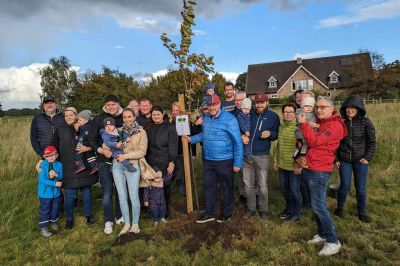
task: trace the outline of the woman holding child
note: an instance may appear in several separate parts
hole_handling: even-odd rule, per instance
[[[123,125],[122,130],[127,137],[127,143],[122,155],[119,155],[113,162],[112,171],[116,188],[117,190],[122,214],[125,224],[119,235],[125,234],[129,232],[137,233],[141,232],[138,225],[140,212],[139,191],[139,187],[140,171],[138,162],[146,155],[148,141],[146,133],[136,120],[135,110],[129,108],[125,108],[122,114],[123,120]],[[130,171],[121,163],[125,160],[129,160],[136,171]],[[132,209],[132,222],[130,216],[128,198],[128,194],[131,201]]]
[[[61,126],[56,129],[51,142],[52,146],[56,147],[59,155],[58,160],[62,163],[63,175],[62,187],[64,188],[65,198],[66,229],[73,229],[73,213],[78,190],[81,191],[84,210],[88,225],[93,224],[92,211],[92,191],[91,186],[97,182],[98,178],[97,174],[91,174],[91,167],[87,167],[83,170],[77,173],[77,165],[73,155],[76,152],[84,154],[89,152],[93,149],[84,145],[77,147],[80,126],[77,122],[78,117],[76,109],[73,107],[69,107],[65,109],[64,114],[66,125]],[[85,163],[88,166],[87,160]]]

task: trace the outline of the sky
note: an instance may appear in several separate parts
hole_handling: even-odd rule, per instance
[[[107,66],[133,76],[139,81],[154,76],[165,74],[168,69],[174,68],[173,59],[160,40],[160,34],[166,32],[173,41],[179,43],[180,12],[182,8],[182,0],[71,0],[67,1],[39,0],[22,1],[0,0],[0,101],[4,110],[11,108],[38,107],[41,92],[39,70],[45,67],[51,57],[66,56],[81,75],[89,70],[101,71],[102,66]],[[196,18],[195,35],[192,40],[191,52],[202,53],[214,57],[215,70],[234,82],[238,74],[247,71],[248,64],[253,64],[292,60],[297,57],[308,58],[356,53],[360,48],[380,52],[388,63],[400,59],[400,0],[336,0],[200,0],[195,8]]]

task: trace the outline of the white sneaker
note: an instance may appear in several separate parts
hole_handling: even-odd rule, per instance
[[[321,237],[317,234],[315,235],[314,235],[313,239],[309,240],[308,243],[310,244],[314,244],[325,243],[326,241],[327,240]]]
[[[140,232],[140,229],[138,224],[132,224],[130,231],[131,232],[137,234]]]
[[[328,256],[333,255],[339,252],[341,245],[339,241],[337,242],[339,243],[325,243],[323,248],[322,249],[319,253],[318,255],[321,256]]]
[[[105,221],[104,233],[108,235],[112,233],[113,229],[113,223],[109,221],[107,221],[106,223]]]
[[[165,224],[169,223],[168,222],[165,218],[161,218],[160,221]]]
[[[115,223],[118,225],[120,225],[124,223],[124,220],[122,216],[121,218],[117,219],[115,219]]]
[[[122,230],[120,231],[119,236],[123,235],[124,234],[128,233],[131,227],[131,225],[129,224],[125,224]]]

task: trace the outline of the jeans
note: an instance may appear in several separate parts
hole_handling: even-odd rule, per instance
[[[285,170],[279,167],[279,174],[280,188],[283,195],[285,199],[286,203],[285,209],[289,212],[292,217],[300,217],[301,201],[300,185],[301,179],[301,175],[295,175],[293,171]]]
[[[39,227],[42,228],[46,227],[51,223],[56,223],[58,222],[59,214],[59,205],[61,198],[62,197],[59,197],[55,198],[39,198],[40,205],[39,206]]]
[[[249,210],[256,211],[256,194],[258,188],[258,195],[259,207],[260,211],[266,212],[268,209],[268,194],[267,179],[269,160],[269,155],[263,155],[259,156],[252,156],[253,162],[251,163],[244,161],[243,174],[243,181],[244,181],[247,200],[247,206]]]
[[[223,217],[228,218],[232,216],[233,212],[234,205],[233,194],[233,161],[231,158],[230,160],[216,161],[204,160],[203,177],[203,184],[205,199],[205,203],[206,207],[205,214],[208,217],[215,217],[215,210],[217,195],[217,182],[219,182],[222,191],[224,203],[223,209],[222,213]]]
[[[322,172],[312,171],[307,169],[303,169],[302,171],[307,183],[310,192],[311,206],[314,213],[319,235],[323,238],[325,238],[328,243],[338,243],[335,230],[331,216],[327,209],[326,204],[326,194],[328,183],[331,173],[329,172]]]
[[[74,215],[73,215],[78,189],[79,191],[80,189],[82,198],[84,210],[84,214],[86,217],[92,215],[92,191],[91,186],[84,186],[86,187],[76,188],[68,188],[64,189],[65,193],[65,210],[66,220],[73,220]]]
[[[301,180],[300,181],[300,189],[302,200],[302,206],[306,208],[311,208],[310,195],[310,194],[307,183],[302,173],[299,175]]]
[[[157,222],[161,220],[159,219],[166,218],[166,205],[156,205],[158,206],[154,206],[150,207],[151,211],[152,220],[155,222]]]
[[[116,188],[118,193],[120,207],[125,224],[131,224],[128,199],[128,193],[131,202],[132,208],[132,224],[138,224],[139,220],[140,213],[139,190],[139,186],[140,172],[139,167],[136,163],[134,166],[137,171],[135,172],[129,172],[124,165],[114,160],[112,168],[112,171]]]
[[[357,205],[358,215],[365,215],[366,205],[366,186],[368,171],[368,165],[356,162],[350,163],[341,161],[339,170],[341,183],[338,192],[338,199],[337,203],[338,209],[343,210],[345,204],[346,198],[350,189],[351,183],[352,175],[354,172],[354,181],[356,193]]]
[[[112,222],[115,218],[119,219],[122,216],[120,208],[118,196],[116,191],[115,204],[115,216],[113,216],[113,200],[114,182],[113,177],[111,171],[111,165],[104,162],[98,162],[98,171],[100,182],[102,186],[103,197],[102,198],[102,203],[104,215],[104,220]]]

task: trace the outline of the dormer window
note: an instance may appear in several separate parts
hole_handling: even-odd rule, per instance
[[[336,72],[334,71],[329,75],[330,81],[331,84],[336,83],[340,82],[339,81],[339,74]]]
[[[269,88],[277,88],[277,79],[276,79],[272,76],[271,76],[268,81],[268,84]]]

